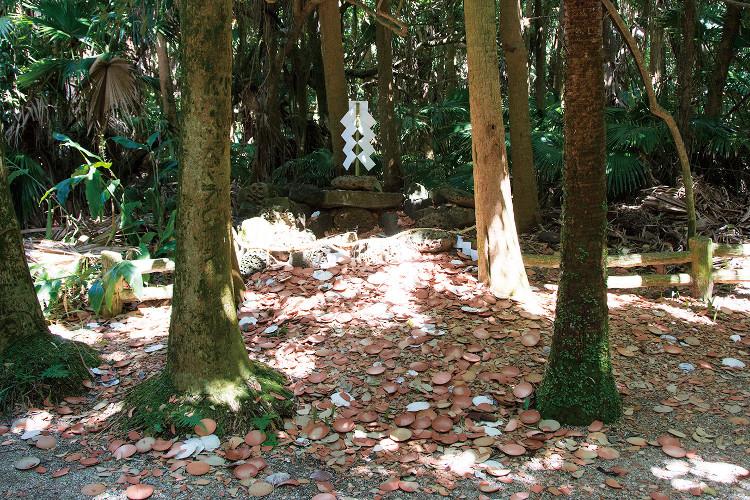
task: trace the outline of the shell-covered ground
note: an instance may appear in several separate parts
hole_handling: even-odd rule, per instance
[[[248,421],[246,435],[214,437],[210,421],[195,434],[150,438],[137,429],[117,428],[123,393],[164,367],[170,306],[149,303],[107,322],[82,317],[80,324],[54,324],[53,332],[88,343],[102,352],[104,363],[95,369],[95,381],[83,396],[11,417],[0,428],[0,496],[48,498],[202,498],[264,496],[271,498],[538,498],[556,496],[579,498],[684,498],[707,495],[723,498],[750,498],[750,385],[750,290],[740,287],[719,289],[712,308],[684,296],[651,289],[640,294],[609,293],[613,365],[625,411],[620,422],[572,429],[542,418],[533,408],[533,391],[542,378],[553,327],[556,272],[530,274],[535,293],[523,302],[499,301],[477,284],[474,267],[454,254],[440,254],[397,264],[363,266],[344,262],[325,270],[281,268],[252,276],[239,314],[248,353],[288,374],[296,400],[296,415],[275,430]]]

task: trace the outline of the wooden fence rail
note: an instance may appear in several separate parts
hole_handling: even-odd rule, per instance
[[[709,238],[699,237],[690,240],[690,251],[649,253],[609,256],[607,260],[607,268],[655,267],[659,270],[668,265],[690,264],[691,269],[690,273],[677,273],[673,274],[655,273],[608,276],[607,285],[609,289],[623,289],[659,287],[692,286],[694,295],[703,300],[711,300],[714,283],[737,283],[750,281],[750,269],[727,269],[713,270],[713,257],[750,257],[750,244],[735,245],[715,244]],[[110,307],[104,308],[100,313],[105,317],[111,317],[121,313],[125,302],[171,299],[172,295],[172,285],[144,287],[143,292],[138,296],[121,280],[116,288]],[[143,274],[174,272],[174,262],[168,259],[145,259],[130,262]],[[526,267],[550,268],[560,268],[560,254],[552,255],[523,255],[523,260]],[[103,273],[122,260],[121,253],[103,251],[101,255]]]
[[[690,240],[690,251],[674,252],[662,252],[609,256],[607,260],[607,268],[661,267],[668,265],[691,264],[691,273],[665,274],[658,273],[648,274],[618,275],[608,276],[607,288],[618,289],[657,287],[692,286],[694,295],[703,300],[710,300],[714,283],[737,283],[750,281],[750,269],[727,269],[713,270],[713,257],[750,257],[750,244],[729,245],[725,244],[714,244],[710,238],[697,237]],[[560,254],[552,255],[523,255],[525,267],[560,268]]]

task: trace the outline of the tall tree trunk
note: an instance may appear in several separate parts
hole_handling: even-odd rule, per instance
[[[310,85],[314,90],[316,95],[317,107],[321,128],[327,128],[326,124],[328,119],[328,107],[325,84],[325,77],[323,67],[321,40],[318,20],[316,16],[311,16],[308,21],[308,30],[310,38],[310,47],[312,62],[311,66]]]
[[[552,346],[543,381],[537,392],[537,406],[544,417],[575,425],[585,425],[597,419],[607,422],[617,419],[621,411],[621,404],[612,372],[608,336],[608,317],[606,275],[606,195],[604,97],[602,57],[602,8],[599,0],[566,0],[564,23],[566,58],[566,80],[564,92],[564,200],[561,257],[561,268]]]
[[[617,98],[617,86],[616,82],[617,62],[617,56],[620,46],[619,39],[609,18],[604,15],[603,21],[604,57],[604,63],[605,101],[606,105],[615,105]]]
[[[232,61],[231,29],[232,0],[180,0],[180,11],[183,82],[182,131],[177,220],[176,225],[177,246],[174,290],[169,339],[167,371],[171,384],[179,391],[203,394],[210,393],[220,402],[228,403],[242,390],[247,391],[244,381],[252,376],[252,368],[239,330],[234,300],[234,286],[232,280],[232,255],[230,189],[230,149]]]
[[[560,99],[564,82],[562,49],[563,45],[563,32],[564,0],[560,0],[558,12],[558,25],[555,34],[553,48],[553,54],[550,66],[553,93]]]
[[[528,57],[521,31],[520,16],[520,6],[518,0],[499,0],[500,18],[500,33],[507,67],[512,169],[512,185],[515,222],[519,233],[530,232],[539,222],[538,197],[531,138],[531,128],[529,112]]]
[[[649,71],[652,76],[652,85],[658,89],[660,85],[666,69],[665,60],[664,27],[657,22],[658,15],[658,11],[661,5],[661,0],[654,0],[653,12],[649,19],[650,40],[649,53]]]
[[[529,286],[520,250],[514,218],[510,182],[508,173],[502,112],[502,102],[497,54],[495,11],[495,0],[464,0],[464,12],[467,44],[468,78],[472,132],[472,153],[474,168],[474,181],[476,224],[479,259],[479,278],[498,296],[522,295],[528,292]]]
[[[9,187],[9,174],[4,158],[2,125],[0,123],[0,263],[0,349],[0,411],[11,410],[16,403],[39,402],[48,398],[56,401],[83,388],[82,381],[91,378],[88,366],[96,366],[99,362],[92,350],[83,344],[68,341],[50,333],[36,294],[25,256],[23,243]],[[46,372],[51,368],[59,372],[61,368],[67,372],[65,376],[49,377]]]
[[[450,96],[455,90],[457,86],[456,55],[456,44],[452,40],[446,45],[444,71],[445,85],[445,95]],[[453,38],[456,30],[456,6],[454,0],[446,0],[445,7],[447,10],[447,24],[449,37]]]
[[[535,101],[537,109],[540,114],[544,113],[546,106],[546,83],[545,79],[546,75],[546,27],[547,25],[543,0],[534,0],[534,16],[533,27],[535,40],[534,45],[534,50],[535,70],[536,74],[534,82],[534,87]]]
[[[403,183],[401,168],[398,125],[394,105],[393,55],[392,46],[392,32],[381,24],[376,22],[376,35],[378,82],[378,105],[384,176],[384,187],[386,191],[400,191]],[[382,0],[381,11],[389,13],[390,9],[389,0]]]
[[[686,143],[688,150],[690,150],[691,136],[690,123],[693,113],[694,77],[693,70],[696,59],[696,40],[697,12],[696,0],[684,0],[683,4],[682,29],[683,34],[678,55],[677,68],[677,97],[678,107],[676,115],[676,119]]]
[[[337,174],[343,173],[343,155],[344,140],[341,136],[344,128],[340,121],[348,110],[348,96],[344,65],[344,55],[341,28],[341,19],[337,0],[324,0],[318,7],[321,38],[321,50],[323,62],[328,112],[329,129],[331,136],[332,155],[334,168]]]
[[[167,44],[162,34],[158,32],[157,37],[157,51],[158,71],[163,112],[172,130],[176,131],[178,127],[175,103],[174,88],[171,73],[171,68]]]
[[[705,115],[710,118],[717,118],[721,115],[723,93],[730,65],[732,60],[736,54],[735,42],[738,35],[742,17],[742,12],[740,7],[735,5],[727,5],[724,19],[722,37],[717,50],[715,67],[709,79],[707,101],[705,111]]]
[[[37,298],[26,260],[19,226],[14,209],[12,198],[8,182],[8,170],[5,164],[1,139],[0,141],[0,261],[2,265],[0,269],[0,355],[10,345],[24,337],[49,334],[47,324]]]
[[[642,54],[635,39],[614,5],[610,0],[601,0],[601,1],[627,45],[635,61],[647,94],[651,113],[663,120],[667,126],[674,140],[679,159],[685,192],[685,200],[687,216],[687,226],[688,240],[696,235],[696,215],[692,176],[688,154],[679,128],[675,120],[658,102],[656,94],[652,84],[652,78],[648,71]]]

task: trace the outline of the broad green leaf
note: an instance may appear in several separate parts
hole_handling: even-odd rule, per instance
[[[145,149],[149,149],[151,145],[142,144],[125,137],[121,136],[116,136],[111,138],[112,141],[118,144],[127,149],[132,150]]]
[[[105,291],[101,281],[97,279],[91,286],[88,292],[89,302],[92,308],[96,314],[99,314],[101,308],[104,301],[104,295]]]
[[[149,149],[153,149],[153,146],[156,141],[159,137],[160,133],[157,131],[150,135],[147,140],[147,144]]]
[[[101,174],[97,171],[92,169],[92,173],[89,179],[86,180],[85,185],[85,191],[90,213],[93,218],[98,218],[102,215],[103,209],[103,183],[101,178]]]

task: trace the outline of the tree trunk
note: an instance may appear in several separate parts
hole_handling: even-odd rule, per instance
[[[646,68],[643,56],[632,34],[614,5],[610,0],[601,0],[606,9],[629,49],[635,61],[647,94],[651,113],[663,120],[667,126],[674,140],[679,159],[685,192],[685,200],[687,216],[687,226],[688,240],[696,235],[696,220],[695,201],[692,176],[688,154],[679,128],[675,120],[658,102],[656,94],[652,84],[652,79]]]
[[[553,48],[553,52],[550,70],[552,82],[552,88],[557,98],[561,97],[562,90],[564,81],[563,68],[562,48],[563,44],[563,27],[564,5],[564,0],[561,0],[558,12],[558,25],[555,34]]]
[[[617,63],[617,56],[620,46],[619,39],[609,18],[604,15],[603,21],[604,57],[603,70],[604,68],[605,96],[605,101],[606,105],[614,105],[617,100],[617,85],[616,81]]]
[[[546,84],[545,80],[546,72],[546,18],[542,0],[534,0],[534,18],[533,25],[535,41],[534,44],[534,50],[535,70],[536,74],[534,82],[534,87],[535,101],[538,113],[543,114],[546,107]]]
[[[506,153],[499,71],[498,67],[494,0],[464,0],[464,11],[467,43],[468,77],[472,131],[472,153],[474,168],[474,180],[476,223],[479,259],[479,278],[498,296],[522,295],[528,292],[529,286],[522,259],[515,225]]]
[[[619,418],[622,406],[612,373],[608,337],[608,318],[606,274],[606,197],[604,95],[602,55],[602,9],[599,0],[566,0],[564,24],[566,59],[566,80],[564,92],[564,202],[561,255],[561,266],[553,340],[543,381],[537,392],[538,408],[544,417],[575,425],[585,425],[597,419],[609,422]]]
[[[171,68],[167,45],[163,35],[159,33],[157,36],[157,48],[158,71],[162,103],[162,109],[171,129],[177,132],[178,126],[174,95],[174,88],[171,73]]]
[[[3,129],[0,123],[0,263],[0,355],[0,412],[13,409],[17,403],[35,403],[48,400],[59,401],[64,396],[80,392],[83,387],[82,381],[92,378],[88,366],[96,366],[99,362],[98,357],[87,345],[66,340],[50,333],[37,297],[26,260],[20,229],[14,210],[2,143]],[[65,371],[65,376],[48,376],[50,369],[56,372]]]
[[[232,0],[182,0],[180,6],[182,66],[184,74],[182,104],[183,113],[177,220],[176,225],[177,246],[173,302],[169,338],[167,373],[172,384],[179,392],[210,393],[220,401],[237,393],[234,389],[252,374],[251,365],[240,334],[233,296],[230,189],[230,145],[229,138],[232,116],[231,96],[232,66],[231,24]]]
[[[401,190],[403,182],[401,168],[398,125],[394,105],[394,93],[392,37],[392,32],[381,24],[377,22],[375,27],[376,33],[377,60],[378,76],[378,109],[379,115],[385,190],[395,192]],[[389,0],[382,0],[381,10],[386,13],[390,13]]]
[[[684,0],[683,4],[682,29],[683,34],[677,62],[677,97],[678,107],[676,115],[676,120],[689,150],[690,150],[691,136],[690,123],[693,113],[694,76],[693,71],[696,59],[696,37],[697,13],[696,0]]]
[[[507,68],[512,170],[512,186],[515,221],[519,233],[530,232],[539,222],[538,197],[531,139],[531,128],[529,112],[528,57],[521,31],[519,0],[499,0],[500,18],[500,32]]]
[[[665,62],[664,29],[657,21],[658,11],[661,5],[660,0],[654,0],[653,12],[649,19],[649,29],[651,32],[649,37],[651,42],[649,48],[649,71],[652,76],[652,85],[658,89],[662,80],[665,70]]]
[[[0,142],[0,261],[2,265],[0,269],[0,355],[9,346],[23,337],[49,334],[47,324],[37,298],[26,260],[19,226],[15,213],[8,183],[8,170],[5,164],[1,139]]]
[[[722,37],[717,50],[716,61],[714,69],[709,79],[707,99],[705,114],[707,117],[716,119],[720,116],[722,107],[722,99],[729,69],[732,60],[736,54],[735,42],[738,35],[742,17],[741,7],[734,5],[727,5],[724,19]]]
[[[343,174],[343,155],[344,140],[341,136],[344,128],[340,121],[348,110],[348,94],[344,66],[344,55],[341,28],[341,19],[337,0],[325,0],[318,7],[321,38],[321,50],[324,70],[329,127],[331,138],[333,164],[336,174]]]
[[[446,46],[444,67],[445,89],[445,96],[450,97],[456,89],[457,85],[456,56],[456,42],[450,41]],[[456,30],[456,6],[454,0],[446,0],[445,7],[447,10],[447,16],[448,36],[453,37]]]

